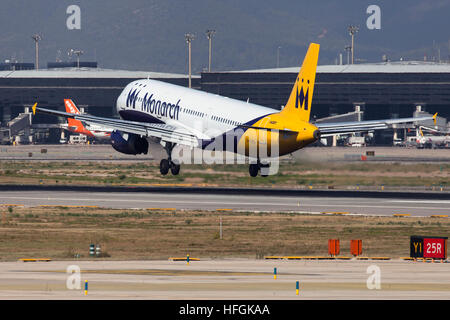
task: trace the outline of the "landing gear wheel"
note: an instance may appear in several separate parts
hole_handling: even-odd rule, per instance
[[[178,175],[180,171],[180,165],[178,164],[172,163],[170,168],[172,175]]]
[[[171,156],[173,148],[177,145],[174,143],[166,142],[161,144],[163,145],[167,153],[168,157],[168,159],[162,159],[160,163],[160,171],[162,175],[166,175],[169,171],[170,170],[173,175],[178,175],[180,171],[180,164],[173,162]]]
[[[257,176],[259,171],[259,167],[258,164],[250,164],[249,167],[249,173],[251,177],[255,177]]]
[[[160,172],[162,175],[166,175],[169,171],[170,167],[170,164],[168,159],[162,159],[160,163]]]
[[[259,163],[260,173],[262,177],[267,177],[269,175],[270,165],[268,164],[260,164]]]

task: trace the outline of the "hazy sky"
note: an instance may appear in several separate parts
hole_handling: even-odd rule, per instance
[[[44,67],[50,61],[74,59],[67,54],[71,48],[84,50],[83,60],[98,60],[100,67],[109,68],[187,73],[187,47],[183,34],[190,32],[196,35],[192,48],[194,73],[208,67],[208,42],[205,35],[206,29],[213,29],[217,31],[213,39],[213,70],[232,70],[276,67],[278,53],[280,66],[295,66],[300,64],[309,42],[321,43],[320,64],[333,64],[341,53],[346,61],[345,47],[351,43],[347,28],[350,24],[359,26],[359,31],[356,35],[355,54],[358,61],[378,62],[385,53],[392,60],[434,58],[449,59],[450,51],[450,0],[372,1],[361,0],[325,1],[287,1],[226,0],[218,1],[194,0],[189,1],[113,0],[39,0],[35,1],[13,0],[1,0],[2,6],[0,13],[0,60],[15,59],[26,62],[34,62],[34,43],[30,36],[38,31],[43,36],[40,45],[40,64]],[[372,5],[376,5],[380,10],[378,17],[379,29],[369,29],[368,20],[374,25],[374,15],[366,10]],[[74,6],[80,11],[73,10]]]

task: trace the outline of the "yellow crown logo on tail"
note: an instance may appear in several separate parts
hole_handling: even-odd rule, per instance
[[[311,43],[309,47],[301,68],[294,85],[287,103],[283,110],[281,112],[282,115],[292,117],[301,121],[309,122],[315,79],[320,45],[319,44]]]

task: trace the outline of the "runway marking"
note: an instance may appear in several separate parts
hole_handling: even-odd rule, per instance
[[[91,274],[113,274],[122,275],[126,274],[131,275],[138,275],[161,276],[264,276],[272,274],[269,272],[239,271],[227,271],[205,270],[193,270],[161,269],[83,269],[82,273]],[[38,270],[34,270],[33,272],[52,273],[66,273],[66,270],[46,270],[42,271]],[[194,258],[192,258],[198,260],[200,259]]]
[[[232,293],[234,297],[247,296],[248,292],[261,291],[268,293],[263,297],[273,297],[273,291],[277,292],[281,295],[285,292],[292,292],[292,279],[281,281],[260,281],[255,282],[245,281],[231,281],[213,278],[210,282],[178,281],[174,283],[163,283],[147,282],[140,280],[138,282],[109,279],[97,279],[92,286],[92,291],[97,293],[97,297],[108,297],[108,294],[115,297],[118,292],[132,291],[138,296],[154,298],[158,291],[181,293],[185,298],[186,292],[195,297],[202,294],[210,297],[212,293],[222,294],[226,291]],[[408,283],[382,282],[382,292],[396,292],[394,298],[403,297],[409,298],[412,293],[416,293],[419,298],[430,298],[427,294],[434,291],[439,293],[440,298],[448,298],[450,287],[449,283]],[[317,292],[326,299],[330,299],[330,292],[345,290],[347,296],[358,298],[362,296],[362,292],[368,292],[365,282],[344,281],[340,282],[333,282],[303,281],[302,292]],[[23,283],[19,281],[17,282],[0,284],[0,291],[5,297],[11,298],[11,290],[17,291],[23,296],[24,292],[33,291],[41,297],[48,297],[49,291],[58,293],[62,291],[68,293],[65,283],[57,282],[46,282],[45,288],[41,282],[28,281]],[[334,297],[341,298],[343,293],[340,293]],[[373,299],[374,294],[367,296]],[[239,295],[239,291],[244,294]]]
[[[76,201],[99,202],[136,202],[136,201],[148,203],[179,203],[186,204],[184,203],[197,204],[218,204],[223,205],[223,204],[246,205],[258,205],[265,204],[263,205],[282,206],[293,206],[298,207],[298,203],[291,203],[269,202],[244,202],[222,201],[208,201],[172,200],[168,200],[128,199],[104,199],[104,200],[85,198],[52,198],[48,197],[44,199],[40,197],[7,197],[8,199],[25,200],[55,201]],[[302,207],[303,206],[315,206],[319,207],[323,206],[332,207],[361,207],[384,208],[392,208],[392,206],[378,205],[364,205],[360,204],[356,205],[344,204],[313,204],[303,203]],[[423,209],[442,209],[442,207],[423,207]],[[415,206],[413,207],[401,207],[408,209],[416,209],[419,207]],[[4,197],[0,197],[0,199]]]
[[[245,206],[257,206],[264,205],[282,207],[294,207],[298,208],[298,202],[292,203],[268,202],[254,202],[212,201],[167,200],[125,199],[106,199],[102,200],[85,198],[54,198],[46,197],[48,198],[36,197],[0,197],[0,199],[4,198],[27,201],[28,200],[51,201],[72,201],[95,202],[99,203],[104,202],[108,203],[113,202],[133,202],[135,205],[137,201],[144,203],[167,203],[174,204],[176,203],[185,205],[186,204],[218,205],[222,206],[225,205],[229,206],[231,205],[240,207]],[[395,207],[384,205],[372,205],[358,204],[354,205],[350,204],[313,204],[303,203],[301,207],[305,208],[312,207],[328,207],[359,208],[357,209],[366,208],[395,209],[396,210],[402,209],[439,210],[444,211],[442,207],[419,207],[415,206],[407,207],[402,206],[397,208]],[[66,206],[66,204],[55,204],[55,206]]]
[[[435,204],[450,204],[450,200],[387,200],[388,202],[405,203],[422,203],[427,204],[431,203]]]
[[[350,214],[349,212],[322,212],[322,214],[330,214],[339,215],[343,215]]]
[[[98,206],[92,205],[93,206],[85,205],[63,205],[61,206],[72,208],[98,208]],[[52,207],[56,205],[54,205],[39,205],[39,207]],[[56,206],[60,206],[62,205],[58,205]]]

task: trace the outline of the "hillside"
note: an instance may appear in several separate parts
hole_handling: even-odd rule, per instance
[[[448,32],[450,23],[447,17],[450,7],[450,1],[409,1],[407,6],[403,3],[387,1],[374,1],[358,0],[317,2],[305,1],[266,1],[246,0],[209,1],[205,0],[183,1],[172,0],[160,1],[138,0],[123,1],[51,0],[30,1],[18,0],[3,0],[0,15],[0,60],[14,58],[20,61],[34,61],[34,44],[31,38],[32,33],[40,32],[43,36],[40,46],[40,65],[44,66],[58,57],[63,60],[68,60],[67,52],[71,48],[84,50],[83,60],[98,60],[101,67],[183,73],[187,73],[187,46],[183,35],[188,32],[197,35],[192,44],[192,61],[194,74],[208,67],[208,43],[204,32],[209,28],[217,31],[213,41],[213,70],[232,70],[277,67],[277,49],[280,45],[280,66],[290,66],[299,65],[309,43],[314,41],[321,44],[320,64],[333,64],[342,52],[345,63],[347,57],[344,47],[351,43],[346,27],[351,24],[360,25],[360,32],[356,35],[355,55],[365,61],[380,61],[383,53],[392,59],[423,59],[425,54],[429,60],[440,53],[441,59],[449,59],[450,36]],[[371,4],[378,4],[381,9],[381,30],[370,30],[366,28],[367,8]],[[66,12],[67,7],[74,4],[81,8],[81,30],[67,30],[66,21],[69,16]]]

